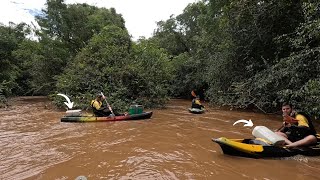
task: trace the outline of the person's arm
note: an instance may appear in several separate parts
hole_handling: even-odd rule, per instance
[[[298,122],[293,119],[293,118],[286,114],[281,115],[283,116],[283,122],[282,126],[277,129],[276,132],[283,132],[287,130],[287,128],[291,126],[291,123],[295,123]]]
[[[299,120],[296,119],[288,115],[283,115],[283,120],[285,123],[292,124],[298,123]]]

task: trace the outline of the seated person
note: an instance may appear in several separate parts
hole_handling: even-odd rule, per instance
[[[285,139],[286,147],[291,147],[306,146],[311,145],[317,143],[316,132],[314,128],[310,118],[306,115],[303,115],[303,113],[298,113],[293,110],[292,105],[288,103],[284,103],[282,106],[283,118],[283,126],[276,131],[276,133],[284,137]]]
[[[192,104],[191,108],[201,109],[205,107],[201,104],[199,96],[195,96],[197,97],[192,100]]]
[[[96,98],[95,99],[91,101],[91,106],[93,110],[93,114],[94,112],[95,116],[100,117],[108,116],[112,114],[112,113],[107,106],[103,106],[103,100],[106,98],[101,94],[97,94]]]
[[[103,105],[103,100],[106,98],[101,94],[97,94],[95,99],[91,101],[91,106],[96,117],[104,117],[112,115],[119,116],[128,115],[128,113],[126,112],[122,114],[120,114],[116,112],[114,112],[114,115],[111,108],[107,103],[107,105]]]

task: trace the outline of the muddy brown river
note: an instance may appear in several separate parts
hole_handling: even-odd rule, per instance
[[[185,100],[171,100],[166,109],[153,110],[152,119],[137,121],[108,122],[90,123],[64,123],[59,120],[66,112],[52,108],[49,100],[44,97],[18,97],[11,101],[12,106],[6,109],[0,109],[0,180],[11,180],[27,179],[34,180],[73,180],[82,175],[90,180],[103,179],[162,179],[160,180],[193,179],[201,180],[208,179],[261,179],[265,180],[286,179],[320,179],[320,157],[295,156],[288,158],[266,159],[253,159],[224,155],[218,144],[211,142],[212,138],[224,137],[235,138],[250,138],[253,127],[243,127],[243,122],[233,126],[234,122],[240,119],[251,119],[255,125],[263,125],[276,130],[281,124],[281,117],[276,115],[267,115],[256,113],[220,110],[211,108],[204,114],[191,114],[186,110],[192,102]],[[317,131],[320,124],[315,124]]]

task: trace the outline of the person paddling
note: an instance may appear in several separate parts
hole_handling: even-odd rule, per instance
[[[200,98],[201,97],[197,96],[192,100],[192,103],[191,108],[201,109],[205,107],[201,104],[200,99]]]
[[[91,101],[91,105],[93,112],[96,117],[116,116],[124,116],[129,114],[126,112],[122,114],[115,112],[114,113],[111,107],[106,100],[106,97],[102,94],[104,93],[98,93],[95,99]],[[107,105],[103,105],[103,100],[105,100],[106,104]]]
[[[93,113],[96,115],[94,116],[101,117],[108,116],[112,114],[111,110],[106,106],[103,105],[103,100],[106,98],[100,93],[98,94],[97,94],[95,99],[91,101],[91,106],[93,110]]]

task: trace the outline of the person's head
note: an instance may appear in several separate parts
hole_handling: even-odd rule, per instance
[[[292,104],[291,104],[288,102],[284,102],[282,105],[282,110],[283,114],[285,114],[290,115],[292,112],[293,111]]]
[[[101,93],[99,93],[96,95],[96,99],[100,101],[102,101],[103,97]]]
[[[197,94],[196,99],[199,100],[200,98],[199,94],[198,96]]]

